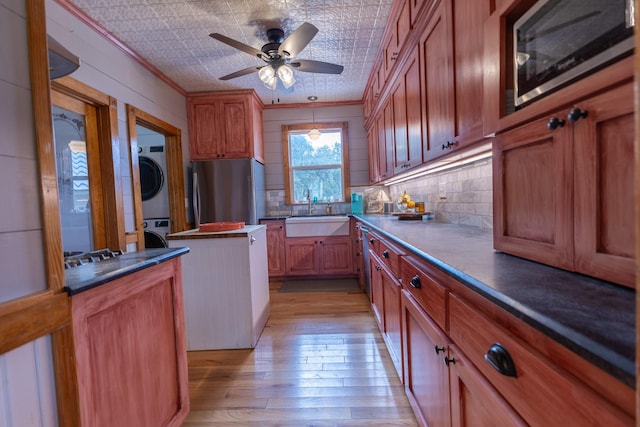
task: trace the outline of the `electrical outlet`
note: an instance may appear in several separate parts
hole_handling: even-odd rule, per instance
[[[446,183],[444,182],[440,182],[439,185],[438,195],[439,199],[443,200],[447,198],[446,189]]]

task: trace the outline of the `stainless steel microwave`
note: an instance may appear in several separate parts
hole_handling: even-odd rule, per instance
[[[515,106],[522,106],[614,61],[632,53],[634,44],[633,32],[634,22],[634,0],[539,0],[516,21],[513,28],[514,44],[513,56],[515,84],[514,90]]]

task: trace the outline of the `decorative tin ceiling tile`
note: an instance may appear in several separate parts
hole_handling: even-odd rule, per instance
[[[254,88],[265,104],[278,103],[306,103],[308,95],[316,95],[323,102],[360,100],[380,43],[393,0],[202,0],[198,1],[176,0],[72,0],[71,3],[176,83],[187,92]],[[268,42],[266,31],[271,28],[281,28],[287,36],[305,22],[309,22],[320,30],[296,59],[310,59],[344,65],[344,71],[341,75],[308,73],[294,70],[296,81],[293,92],[273,91],[264,86],[256,73],[225,81],[218,78],[244,68],[265,66],[265,62],[209,37],[210,33],[216,32],[258,49]]]

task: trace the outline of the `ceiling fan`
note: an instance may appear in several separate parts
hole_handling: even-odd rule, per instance
[[[300,59],[294,59],[307,45],[319,31],[314,25],[305,22],[285,39],[283,30],[279,28],[268,29],[266,33],[268,41],[260,50],[218,33],[211,33],[209,36],[239,50],[250,54],[264,61],[268,65],[249,67],[221,77],[220,80],[227,80],[257,72],[263,84],[274,91],[278,83],[278,77],[285,89],[289,89],[295,82],[293,70],[314,73],[337,74],[343,73],[344,66],[320,61]]]

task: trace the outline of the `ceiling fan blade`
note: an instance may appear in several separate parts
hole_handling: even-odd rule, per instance
[[[264,67],[260,66],[257,66],[259,67],[253,66],[255,67],[249,67],[235,72],[221,77],[218,79],[223,80],[228,80],[246,75],[256,72],[262,68]]]
[[[293,67],[298,71],[316,73],[337,74],[341,74],[344,68],[342,65],[340,65],[324,62],[312,60],[297,60],[289,64],[289,65]]]
[[[318,32],[318,28],[309,23],[305,22],[282,42],[278,49],[278,53],[282,56],[286,56],[290,58],[295,57],[298,53],[302,51]]]
[[[248,53],[261,59],[266,60],[265,56],[263,52],[257,49],[238,41],[218,33],[211,33],[210,36],[211,37],[228,45],[246,53]]]

